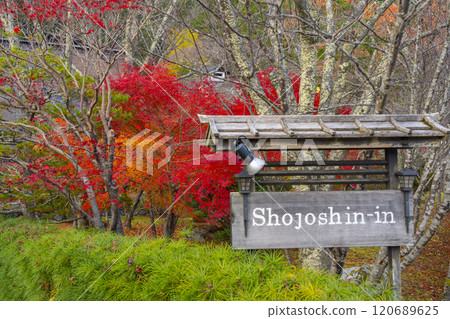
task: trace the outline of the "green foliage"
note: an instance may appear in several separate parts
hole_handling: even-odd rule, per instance
[[[385,299],[389,297],[384,291],[381,295],[366,287],[362,288],[322,273],[317,273],[287,266],[282,255],[276,251],[260,251],[256,253],[232,250],[229,245],[197,244],[181,240],[171,241],[165,239],[151,240],[140,240],[136,237],[121,237],[111,233],[96,231],[57,230],[53,224],[35,223],[22,219],[8,219],[0,217],[0,291],[0,300],[208,300],[362,300]]]
[[[231,242],[231,228],[227,228],[220,230],[213,234],[212,237],[215,241],[222,242]]]
[[[203,222],[204,220],[208,218],[208,216],[209,216],[207,212],[201,210],[198,210],[191,212],[199,219],[193,218],[193,221],[197,221],[199,220]]]

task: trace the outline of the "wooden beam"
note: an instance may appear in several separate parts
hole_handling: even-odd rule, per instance
[[[393,246],[388,248],[388,253],[389,275],[389,280],[393,288],[395,300],[401,300],[401,280],[400,257],[400,246]],[[398,190],[398,179],[395,173],[398,169],[398,154],[397,149],[385,149],[385,159],[389,162],[387,167],[389,171],[387,187],[392,190]]]
[[[370,135],[374,135],[374,130],[368,128],[363,125],[359,119],[355,119],[354,122],[358,127],[361,131],[369,133]]]
[[[201,124],[209,124],[209,119],[214,116],[212,116],[200,114],[198,114],[198,118],[199,118]]]
[[[390,283],[393,288],[394,296],[394,300],[401,301],[401,280],[400,247],[398,246],[390,246],[388,248],[389,278]]]
[[[404,133],[411,134],[412,132],[412,130],[407,128],[403,126],[398,122],[397,122],[395,118],[391,117],[389,119],[390,122],[396,129],[397,130]]]
[[[374,166],[383,165],[383,166],[388,164],[387,160],[350,160],[346,161],[323,161],[324,165],[320,165],[315,161],[304,161],[298,164],[294,161],[283,161],[285,162],[276,161],[266,162],[265,167],[276,167],[299,166]]]
[[[301,139],[327,139],[335,142],[340,140],[343,145],[349,139],[361,140],[360,144],[368,144],[362,141],[364,140],[373,141],[373,139],[380,138],[392,139],[399,138],[403,138],[407,137],[407,139],[402,139],[406,147],[409,141],[414,140],[414,138],[429,137],[435,138],[435,140],[446,138],[446,134],[440,131],[432,130],[414,130],[414,133],[401,132],[397,130],[392,126],[392,130],[374,130],[375,134],[371,136],[362,133],[356,130],[340,131],[342,130],[326,132],[322,130],[320,131],[311,131],[305,130],[303,131],[295,130],[295,134],[294,138]],[[265,131],[258,129],[260,132],[259,139],[291,139],[294,137],[286,135],[282,129],[280,124],[279,130]],[[244,133],[241,131],[228,131],[220,129],[221,139],[235,139]]]
[[[322,119],[320,119],[320,117],[318,122],[321,127],[323,131],[333,136],[337,135],[336,134],[336,131],[335,131],[331,129],[326,126]]]
[[[253,124],[253,123],[249,118],[247,121],[247,124],[251,133],[252,134],[256,136],[259,136],[259,132],[255,127]]]
[[[214,135],[212,136],[219,137],[220,135],[220,134],[218,130],[214,119],[210,119],[209,122],[209,126],[211,130],[211,133]]]
[[[423,121],[424,115],[422,114],[401,114],[379,115],[267,115],[261,116],[255,115],[241,116],[219,115],[206,115],[198,114],[201,123],[207,124],[210,118],[215,119],[219,123],[227,123],[231,122],[238,123],[244,123],[249,119],[253,120],[258,120],[258,122],[277,122],[282,118],[286,120],[304,122],[317,122],[318,118],[319,118],[326,122],[352,122],[356,119],[358,119],[362,122],[388,122],[391,117],[393,117],[399,121]]]
[[[450,133],[450,129],[448,129],[445,127],[434,121],[431,117],[427,116],[424,117],[424,122],[430,126],[431,128],[442,132],[446,134],[448,134]]]
[[[399,135],[401,134],[404,136],[382,137],[363,135],[361,133],[359,138],[341,138],[336,137],[330,138],[329,134],[322,132],[327,137],[318,138],[314,138],[314,143],[318,150],[337,150],[374,149],[397,148],[402,149],[416,147],[439,147],[441,141],[446,139],[445,133],[429,130],[428,132],[433,132],[440,135],[432,136],[412,136],[396,131]],[[278,132],[282,135],[275,138],[266,137],[261,131],[260,136],[252,138],[250,135],[249,139],[254,146],[258,142],[258,151],[280,151],[280,144],[279,140],[285,140],[292,139],[287,143],[281,143],[286,146],[287,151],[296,150],[302,150],[305,140],[312,137],[300,137],[296,131],[296,138],[297,142],[293,141],[294,137],[289,137],[283,132]],[[235,134],[233,138],[226,138],[222,131],[220,139],[211,135],[211,144],[216,146],[217,151],[234,151],[234,142],[241,134]]]
[[[397,149],[385,149],[385,158],[388,162],[387,168],[389,171],[388,177],[389,179],[388,188],[392,190],[397,190],[398,188],[398,179],[396,175],[395,177],[395,173],[398,169],[398,154]]]
[[[359,169],[355,170],[263,170],[257,173],[256,176],[304,176],[325,175],[344,175],[342,176],[349,175],[386,175],[389,171],[386,169]]]
[[[294,179],[260,180],[256,180],[256,185],[303,185],[310,185],[331,184],[335,185],[344,184],[342,185],[351,184],[387,184],[390,180],[387,178],[378,179],[364,178],[359,179],[313,179],[315,180],[307,179]]]
[[[296,135],[295,134],[295,132],[289,128],[287,124],[284,120],[285,119],[281,119],[280,121],[284,132],[289,135],[292,136]]]

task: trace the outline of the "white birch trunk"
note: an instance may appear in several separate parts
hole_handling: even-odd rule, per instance
[[[327,39],[324,56],[323,73],[320,95],[320,109],[325,108],[329,108],[333,91],[333,77],[335,66],[335,59],[337,46],[335,42],[337,40],[333,38]],[[327,13],[326,22],[326,29],[329,34],[334,34],[335,32],[334,18],[333,7],[333,0],[326,0],[326,15]]]
[[[317,54],[316,39],[312,36],[300,34],[300,39],[301,45],[300,50],[301,78],[299,93],[299,104],[297,110],[291,110],[290,114],[304,114],[313,110],[314,99],[316,91]],[[311,21],[310,15],[314,20],[317,14],[315,9],[308,4],[307,0],[297,0],[296,5],[297,15],[302,19]],[[304,23],[300,22],[300,30],[304,32],[309,31],[310,27]]]
[[[287,64],[285,50],[283,46],[283,38],[282,25],[283,21],[278,20],[279,14],[277,12],[281,10],[282,0],[276,0],[273,6],[270,6],[269,15],[271,17],[275,17],[269,19],[269,29],[268,31],[275,59],[276,67],[276,71],[271,80],[276,90],[282,109],[285,113],[289,113],[289,108],[296,108],[296,100],[293,89],[289,73],[288,65]]]
[[[11,14],[6,12],[2,14],[0,14],[0,19],[3,23],[4,25],[5,31],[8,35],[9,43],[9,48],[11,49],[14,47],[18,47],[19,45],[19,40],[17,36],[14,32],[15,25],[14,16]],[[10,8],[12,4],[11,0],[6,0],[6,5]]]
[[[241,37],[237,34],[240,30],[237,16],[233,11],[231,0],[221,0],[221,4],[223,11],[224,18],[227,23],[233,30],[229,30],[228,35],[228,40],[230,43],[232,55],[235,63],[240,73],[244,80],[249,83],[249,88],[248,93],[252,100],[257,110],[259,115],[266,115],[273,114],[272,108],[262,98],[265,94],[255,73],[254,67],[250,61],[245,50],[244,43]]]

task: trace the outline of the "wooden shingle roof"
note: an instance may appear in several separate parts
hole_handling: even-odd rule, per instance
[[[436,122],[438,114],[405,115],[400,114],[396,115],[339,115],[313,116],[291,115],[267,116],[220,116],[198,115],[201,123],[209,124],[206,139],[206,144],[216,151],[222,151],[233,150],[234,140],[243,135],[254,144],[258,143],[258,150],[280,150],[280,148],[291,150],[301,149],[306,140],[312,140],[318,149],[351,149],[384,148],[433,147],[437,147],[441,141],[447,139],[450,130]]]

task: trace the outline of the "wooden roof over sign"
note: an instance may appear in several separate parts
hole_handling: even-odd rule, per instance
[[[306,139],[311,139],[318,149],[352,149],[385,148],[432,147],[437,147],[441,141],[447,139],[450,132],[450,129],[437,123],[437,114],[403,115],[325,115],[310,116],[296,115],[261,116],[220,116],[198,115],[201,123],[209,124],[206,139],[206,145],[217,151],[232,151],[234,147],[234,140],[243,135],[257,146],[257,150],[278,150],[282,149],[293,150],[301,149]]]

